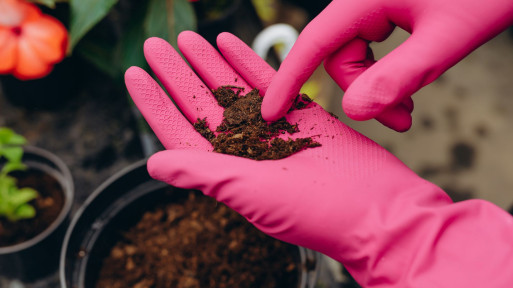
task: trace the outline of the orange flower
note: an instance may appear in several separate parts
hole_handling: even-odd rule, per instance
[[[24,80],[42,78],[51,72],[53,65],[61,61],[65,56],[68,43],[68,38],[67,31],[63,24],[56,19],[48,15],[42,13],[40,9],[33,4],[20,0],[0,0],[0,74],[12,74],[19,79]]]

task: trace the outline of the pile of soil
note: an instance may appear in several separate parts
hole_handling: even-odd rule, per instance
[[[64,193],[60,184],[55,178],[39,170],[31,169],[24,171],[17,171],[10,174],[18,180],[18,187],[27,187],[35,189],[38,193],[38,197],[28,203],[36,209],[36,216],[31,219],[26,219],[12,222],[5,218],[0,217],[0,247],[14,245],[29,240],[42,232],[52,224],[61,212],[64,204]]]
[[[140,288],[161,287],[189,288],[210,287],[220,288],[247,287],[258,287],[262,288],[281,287],[293,288],[298,286],[299,268],[296,261],[299,257],[297,247],[269,237],[258,230],[237,213],[226,206],[196,192],[191,193],[180,202],[161,204],[151,211],[146,212],[138,223],[127,231],[121,233],[120,239],[103,261],[96,287],[107,288],[136,287]]]
[[[310,137],[284,140],[277,137],[281,134],[287,133],[292,134],[299,132],[298,124],[288,123],[284,117],[273,123],[268,123],[264,121],[261,115],[261,107],[263,99],[258,93],[258,90],[254,89],[244,96],[239,95],[243,89],[233,86],[223,86],[213,91],[214,95],[220,106],[225,108],[223,121],[216,129],[217,135],[210,130],[206,119],[199,119],[194,125],[195,129],[204,137],[212,143],[215,152],[243,157],[258,160],[272,160],[281,159],[307,148],[316,147],[321,146]],[[291,109],[302,109],[313,101],[303,94],[297,97]]]

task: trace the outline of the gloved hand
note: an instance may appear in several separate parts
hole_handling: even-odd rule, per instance
[[[412,94],[435,79],[478,47],[499,33],[513,23],[513,0],[496,0],[492,1],[480,0],[471,1],[463,0],[335,0],[305,28],[280,68],[269,88],[262,106],[262,114],[265,120],[273,121],[282,117],[290,106],[290,99],[296,96],[304,83],[323,60],[328,73],[345,92],[342,103],[345,113],[351,118],[357,120],[366,120],[375,118],[383,124],[398,131],[407,131],[412,124],[411,114],[413,107]],[[411,33],[411,37],[379,61],[375,61],[369,45],[370,41],[383,41],[389,36],[396,25]]]
[[[140,68],[132,67],[125,73],[126,85],[134,101],[158,137],[168,150],[157,153],[148,160],[148,169],[152,177],[185,189],[198,189],[224,203],[245,217],[259,229],[276,238],[319,251],[343,263],[356,280],[365,287],[452,287],[513,287],[513,232],[513,218],[503,210],[485,201],[475,200],[454,204],[440,188],[420,178],[396,158],[374,142],[340,122],[313,102],[303,110],[292,111],[285,116],[290,123],[298,123],[300,132],[290,137],[312,137],[323,146],[304,150],[284,159],[259,161],[211,152],[213,147],[195,131],[190,123],[206,117],[212,130],[221,122],[223,110],[216,102],[209,89],[229,85],[265,90],[275,71],[232,34],[224,33],[218,37],[218,46],[223,56],[198,35],[192,32],[183,32],[178,39],[179,48],[194,70],[190,69],[166,41],[156,38],[147,39],[144,50],[147,61],[182,112],[183,116],[156,82]]]

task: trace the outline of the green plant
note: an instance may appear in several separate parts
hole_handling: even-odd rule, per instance
[[[26,139],[22,136],[5,127],[0,127],[0,158],[5,158],[5,163],[0,171],[0,217],[4,217],[11,221],[15,221],[23,219],[33,218],[36,213],[35,208],[28,203],[33,199],[37,198],[38,194],[33,188],[18,188],[16,179],[8,174],[14,171],[23,171],[27,167],[22,163],[23,151],[22,145],[26,144]]]

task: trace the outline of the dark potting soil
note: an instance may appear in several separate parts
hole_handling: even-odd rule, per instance
[[[271,238],[258,230],[233,210],[211,198],[192,192],[180,203],[161,204],[152,211],[146,212],[138,223],[120,236],[120,239],[103,261],[96,288],[123,288],[127,287],[150,288],[209,288],[257,287],[261,288],[282,287],[292,288],[298,286],[299,268],[296,261],[299,257],[297,247]]]
[[[26,219],[12,222],[0,216],[0,247],[14,245],[29,240],[42,232],[51,225],[58,216],[62,209],[64,204],[64,193],[60,184],[55,178],[39,170],[31,169],[24,171],[15,171],[10,175],[18,179],[18,187],[29,187],[35,189],[39,194],[37,198],[29,202],[36,210],[36,216],[31,219]]]
[[[288,123],[284,117],[273,123],[268,123],[264,121],[261,115],[261,107],[263,98],[258,94],[258,90],[254,89],[244,96],[241,96],[242,89],[234,86],[223,86],[213,91],[214,95],[220,106],[225,107],[223,122],[216,128],[217,136],[208,128],[207,119],[199,119],[194,125],[195,129],[204,137],[212,143],[215,152],[243,157],[258,160],[270,160],[281,159],[307,148],[317,147],[321,145],[309,137],[285,140],[277,137],[286,132],[293,134],[299,131],[298,125]],[[307,106],[312,101],[304,94],[296,98],[291,110],[301,109]]]

